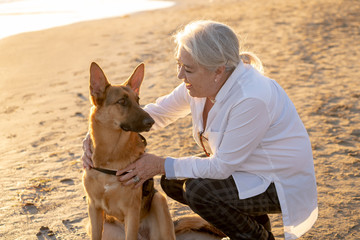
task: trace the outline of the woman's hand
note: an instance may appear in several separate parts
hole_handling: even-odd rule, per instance
[[[144,153],[138,160],[130,165],[124,169],[117,171],[118,178],[120,182],[121,182],[126,186],[135,183],[135,188],[140,187],[147,180],[153,177],[158,174],[165,174],[165,170],[164,166],[165,162],[165,158],[159,157],[152,154]],[[121,176],[119,175],[126,173],[125,175]]]
[[[87,169],[91,169],[93,166],[92,157],[92,153],[91,149],[92,143],[90,136],[90,134],[88,133],[83,141],[83,154],[81,158],[83,162],[83,167]]]

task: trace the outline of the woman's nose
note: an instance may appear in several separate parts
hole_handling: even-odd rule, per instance
[[[184,70],[184,66],[179,66],[178,69],[178,76],[177,74],[178,79],[182,80],[183,79],[185,78]]]

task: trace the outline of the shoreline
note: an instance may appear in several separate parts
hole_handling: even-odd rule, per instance
[[[93,1],[87,4],[86,7],[82,6],[83,3],[79,1],[68,3],[71,1],[53,2],[49,5],[44,4],[45,2],[35,7],[36,1],[30,1],[26,2],[22,1],[12,1],[0,3],[1,8],[0,15],[0,22],[11,22],[11,26],[7,25],[0,26],[3,30],[0,34],[0,40],[12,36],[24,33],[41,31],[57,27],[67,26],[76,23],[96,20],[121,17],[132,14],[170,7],[174,5],[175,1],[143,0],[136,0],[136,2],[132,1],[131,3],[122,3],[114,1]],[[23,25],[25,21],[27,25]]]
[[[311,139],[318,187],[319,218],[312,229],[300,239],[358,239],[360,217],[356,213],[359,208],[359,196],[357,184],[360,177],[360,115],[358,84],[360,72],[356,65],[360,58],[360,2],[353,0],[338,1],[334,0],[312,0],[304,2],[293,0],[268,0],[246,1],[227,0],[199,1],[184,0],[169,8],[136,13],[121,17],[83,22],[36,32],[25,33],[0,40],[0,86],[3,90],[0,94],[1,105],[0,110],[0,168],[2,173],[0,186],[3,191],[0,210],[0,236],[5,239],[86,239],[87,208],[81,183],[82,170],[81,157],[81,142],[87,131],[90,103],[88,96],[89,66],[93,60],[102,67],[110,82],[119,84],[126,79],[139,62],[145,62],[145,78],[141,91],[141,104],[146,104],[169,92],[181,82],[176,77],[176,66],[173,52],[174,44],[171,36],[182,26],[193,20],[211,19],[231,25],[244,41],[244,49],[256,53],[265,65],[265,74],[280,83],[294,103]],[[189,115],[164,129],[144,134],[148,143],[148,152],[164,156],[177,157],[201,152],[191,137],[191,120]],[[189,214],[190,210],[168,198],[168,203],[173,217]],[[283,239],[281,215],[271,215],[273,231],[276,239]],[[156,188],[161,189],[156,177]]]

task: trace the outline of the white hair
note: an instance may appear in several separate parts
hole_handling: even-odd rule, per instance
[[[186,50],[198,64],[199,64],[210,70],[214,71],[221,66],[225,66],[227,71],[231,71],[235,69],[241,60],[245,63],[252,65],[261,72],[263,72],[263,67],[261,61],[254,53],[248,52],[240,52],[239,41],[237,36],[233,30],[228,26],[222,23],[208,20],[200,20],[188,24],[174,36],[177,47],[176,46],[177,53],[182,47]]]

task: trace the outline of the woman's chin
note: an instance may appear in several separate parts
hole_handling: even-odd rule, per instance
[[[197,93],[193,93],[195,92],[191,90],[193,89],[188,89],[188,92],[191,97],[199,97],[195,94]]]

